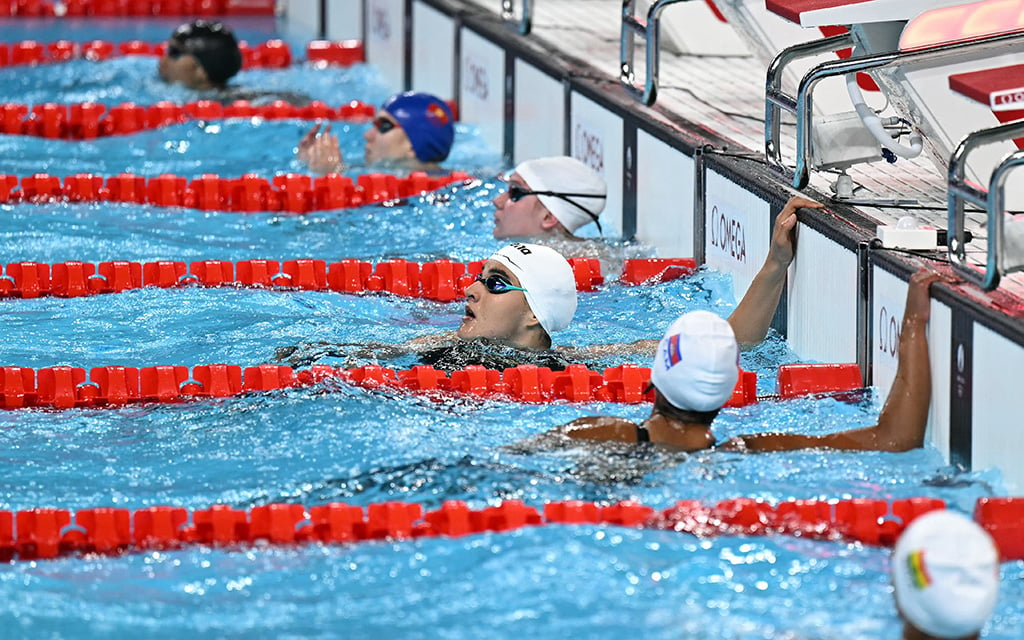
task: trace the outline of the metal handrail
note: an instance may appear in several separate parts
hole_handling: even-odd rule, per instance
[[[797,57],[788,53],[790,49],[811,47],[816,43],[823,47],[818,52],[825,51],[824,44],[832,38],[799,44],[782,51],[770,65],[766,83],[766,119],[772,118],[771,126],[767,121],[765,128],[766,160],[785,171],[778,142],[778,109],[786,109],[796,115],[796,157],[792,185],[799,190],[807,186],[809,179],[811,151],[812,93],[815,86],[823,79],[910,63],[936,61],[963,55],[980,53],[1010,45],[1024,45],[1024,34],[1016,32],[954,43],[945,43],[915,49],[826,62],[814,67],[802,78],[795,98],[784,93],[780,86],[783,66]]]
[[[1024,121],[1017,121],[968,134],[960,143],[951,157],[948,173],[948,208],[947,212],[949,256],[953,269],[967,280],[989,291],[997,288],[1001,275],[1024,269],[1024,264],[1008,270],[1003,254],[1003,239],[1005,200],[1005,184],[1011,170],[1024,165],[1024,149],[1008,155],[992,173],[987,191],[980,187],[969,183],[965,178],[967,155],[977,147],[992,143],[1014,139],[1024,134]],[[987,257],[985,271],[980,271],[967,263],[966,254],[964,201],[983,207],[987,214]]]
[[[635,18],[635,0],[622,0],[622,20],[620,32],[620,82],[629,94],[641,101],[646,107],[656,102],[659,68],[660,31],[659,22],[661,13],[667,6],[688,0],[657,0],[649,7],[646,18],[646,24]],[[633,69],[635,49],[635,38],[637,34],[643,35],[645,40],[646,74],[645,85],[642,90],[634,84],[635,76]]]
[[[844,34],[796,44],[785,49],[776,56],[767,68],[766,77],[765,142],[766,159],[780,169],[785,169],[781,156],[781,147],[776,141],[780,138],[781,109],[797,114],[797,102],[782,91],[783,74],[786,66],[796,60],[809,57],[830,51],[834,51],[851,46],[854,40],[851,33]]]
[[[521,0],[522,4],[522,13],[521,18],[517,24],[515,18],[514,4],[513,0],[502,0],[501,18],[510,25],[517,28],[518,32],[523,35],[527,35],[531,32],[532,24],[532,0]]]

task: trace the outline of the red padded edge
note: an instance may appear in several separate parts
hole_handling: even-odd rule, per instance
[[[765,0],[765,6],[767,10],[795,23],[800,23],[800,15],[806,12],[867,2],[871,0]]]

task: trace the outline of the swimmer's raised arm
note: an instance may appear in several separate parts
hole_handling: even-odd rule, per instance
[[[931,379],[927,340],[927,324],[930,313],[929,286],[941,276],[922,269],[911,278],[908,288],[905,310],[900,334],[898,364],[895,378],[877,425],[820,436],[793,434],[769,433],[740,436],[729,441],[723,448],[730,450],[763,451],[780,451],[810,448],[830,448],[848,450],[871,450],[899,452],[923,446],[931,394]]]
[[[753,345],[761,342],[766,335],[779,303],[786,278],[788,268],[795,256],[796,242],[797,208],[823,208],[822,204],[794,195],[786,204],[777,217],[768,254],[763,265],[729,319],[739,345]]]
[[[315,172],[322,174],[344,171],[345,166],[343,160],[337,135],[331,133],[331,125],[327,124],[321,131],[321,124],[317,123],[301,138],[296,151],[296,158]]]

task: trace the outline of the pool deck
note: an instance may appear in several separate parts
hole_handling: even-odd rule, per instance
[[[670,126],[679,126],[660,116],[666,111],[694,125],[685,134],[705,130],[732,143],[726,151],[765,157],[765,104],[766,66],[751,53],[720,55],[675,53],[662,35],[656,108],[646,108],[637,103],[637,107]],[[894,164],[879,162],[852,166],[848,171],[855,185],[855,197],[845,202],[877,224],[894,225],[902,217],[910,214],[923,226],[947,228],[947,200],[946,173],[922,155],[913,159],[900,159]],[[592,67],[595,75],[619,85],[621,4],[618,0],[535,0],[531,2],[532,15],[530,37]],[[986,215],[967,213],[964,227],[977,238],[968,245],[968,256],[981,256],[972,261],[984,266]],[[812,172],[809,187],[803,191],[822,200],[832,200],[834,173]],[[784,159],[791,159],[796,121],[784,113],[781,132]],[[1024,278],[1012,273],[1001,280],[1000,291],[1024,300]],[[645,71],[643,39],[638,35],[633,65],[641,79]],[[499,0],[465,0],[496,16],[501,16]],[[638,1],[636,15],[642,19],[647,6]],[[663,24],[675,7],[669,5],[661,14]],[[911,209],[898,207],[895,203],[912,203]],[[512,2],[517,8],[523,3]]]

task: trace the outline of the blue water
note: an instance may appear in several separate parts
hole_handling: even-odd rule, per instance
[[[681,533],[604,526],[547,526],[461,538],[251,549],[208,549],[15,563],[0,566],[0,637],[334,638],[597,637],[692,638],[897,638],[899,626],[888,585],[888,550],[780,537],[696,539]],[[421,503],[427,511],[455,498],[477,509],[513,498],[537,507],[555,500],[638,501],[661,510],[684,498],[711,503],[744,495],[766,500],[937,497],[966,512],[980,496],[1005,494],[998,470],[964,472],[946,466],[932,447],[904,454],[809,452],[751,455],[710,452],[686,456],[639,456],[628,450],[580,448],[524,455],[506,446],[586,413],[642,419],[650,407],[599,403],[534,405],[454,396],[434,398],[327,382],[313,387],[174,405],[138,405],[115,409],[0,411],[0,509],[179,506],[197,510],[222,502],[242,509],[273,502],[370,504],[393,500]],[[128,205],[51,203],[0,205],[0,261],[315,258],[481,259],[498,247],[490,235],[490,202],[499,187],[481,168],[500,164],[494,151],[480,151],[472,126],[463,125],[451,167],[481,171],[482,180],[388,208],[375,206],[298,216],[204,212]],[[230,363],[248,366],[272,360],[276,348],[304,341],[391,343],[455,327],[462,306],[383,295],[354,296],[323,292],[186,288],[67,299],[1,300],[4,324],[1,364],[34,367]],[[49,142],[17,136],[0,137],[5,172],[22,175],[45,163],[52,173],[136,171],[145,174],[215,171],[230,175],[286,171],[290,150],[271,143],[298,135],[301,124],[232,121],[216,125],[186,125],[95,143]],[[557,344],[584,345],[655,337],[682,310],[707,309],[727,316],[735,304],[730,277],[708,271],[661,286],[626,287],[612,279],[597,292],[582,294],[574,326],[554,337]],[[879,402],[870,393],[857,403],[826,399],[775,401],[724,411],[713,427],[719,439],[768,428],[818,434],[875,422]],[[1000,604],[985,637],[1018,638],[1024,615],[1024,562],[1004,563]],[[758,374],[761,394],[771,393],[776,367],[797,357],[776,335],[740,361]],[[299,84],[320,71],[299,68],[283,72]],[[628,354],[599,362],[603,367],[645,360]],[[359,129],[345,130],[345,145],[359,149]]]

